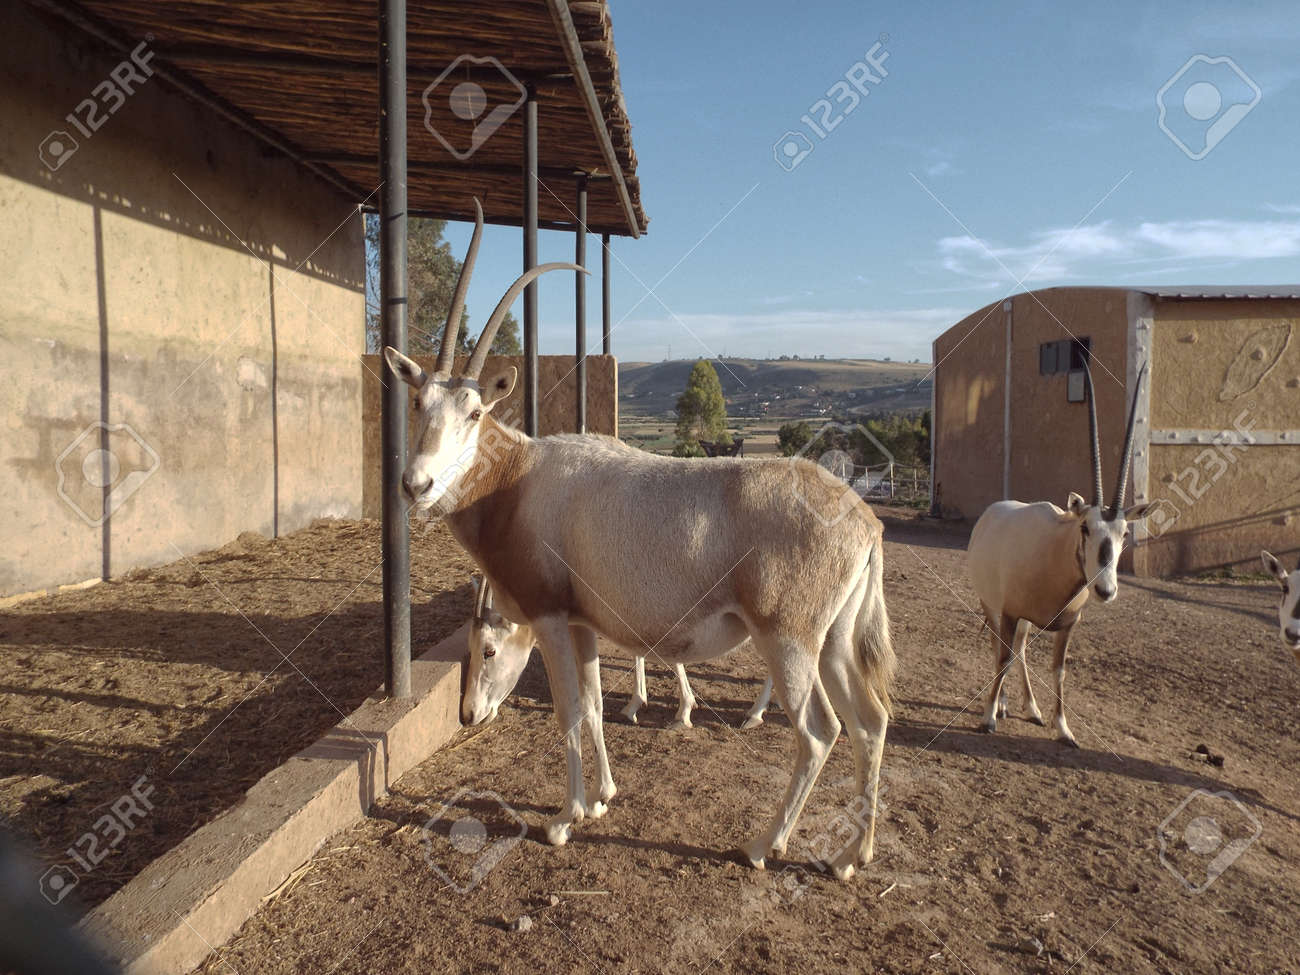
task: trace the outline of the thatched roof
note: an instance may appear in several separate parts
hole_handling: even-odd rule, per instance
[[[593,231],[637,236],[646,226],[606,0],[408,0],[409,200],[412,212],[463,219],[472,211],[471,196],[480,197],[490,222],[518,224],[522,217],[522,111],[514,111],[469,157],[461,161],[426,126],[426,87],[441,79],[428,96],[428,124],[462,154],[471,144],[474,123],[453,115],[450,92],[460,83],[474,82],[460,93],[485,92],[488,106],[476,122],[521,100],[520,84],[537,91],[539,126],[539,218],[543,224],[572,224],[577,171],[589,173],[588,227]],[[34,0],[39,4],[129,43],[149,38],[157,63],[215,98],[360,201],[378,202],[378,138],[377,3],[352,0],[168,0]],[[495,58],[510,75],[505,76],[489,62],[460,59]]]

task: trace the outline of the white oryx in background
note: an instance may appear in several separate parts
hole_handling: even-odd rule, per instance
[[[793,775],[769,826],[742,848],[755,867],[783,850],[840,729],[844,720],[854,752],[859,826],[830,864],[842,880],[872,857],[878,783],[895,663],[883,593],[882,524],[856,496],[844,505],[844,484],[810,461],[677,458],[652,455],[598,435],[558,435],[535,439],[497,422],[489,413],[512,389],[518,371],[512,366],[480,384],[479,374],[502,319],[525,285],[547,270],[577,266],[551,263],[524,272],[495,307],[460,378],[451,371],[460,318],[482,228],[482,210],[454,293],[436,367],[431,374],[393,348],[384,349],[389,368],[417,391],[418,416],[402,486],[413,507],[444,517],[456,538],[479,564],[503,617],[531,627],[542,652],[568,760],[567,800],[545,829],[550,843],[564,844],[576,822],[601,815],[616,792],[603,739],[597,633],[619,647],[647,647],[669,663],[703,661],[727,653],[749,638],[766,665],[797,739]],[[511,690],[519,672],[500,653],[470,657],[462,712],[470,725],[484,721]],[[597,766],[594,789],[584,793],[580,728],[587,723]]]
[[[1007,499],[990,505],[976,523],[968,547],[968,573],[979,598],[996,656],[996,675],[989,691],[981,731],[994,732],[998,716],[1006,716],[1006,679],[1013,662],[1018,657],[1029,719],[1044,724],[1032,690],[1025,650],[1031,625],[1054,634],[1055,725],[1059,740],[1078,748],[1066,720],[1063,696],[1067,651],[1073,630],[1092,594],[1105,604],[1116,597],[1118,585],[1117,568],[1128,525],[1147,516],[1147,503],[1123,509],[1131,462],[1130,454],[1138,395],[1147,367],[1140,370],[1128,417],[1120,471],[1111,505],[1105,504],[1095,402],[1091,375],[1084,363],[1094,481],[1091,505],[1072,491],[1065,511],[1050,502],[1024,503]]]
[[[678,683],[679,703],[677,712],[670,727],[692,728],[691,715],[697,702],[692,690],[683,664],[677,662],[671,666]],[[635,686],[631,697],[621,713],[630,723],[637,724],[637,712],[648,700],[645,672],[645,655],[633,657]],[[770,702],[774,683],[770,676],[765,679],[764,684],[742,724],[742,729],[752,729],[762,724],[764,714]]]
[[[1300,564],[1294,572],[1288,573],[1278,559],[1267,551],[1263,551],[1261,555],[1265,568],[1278,580],[1283,594],[1278,608],[1279,628],[1279,635],[1284,643],[1292,652],[1298,662],[1300,662]]]

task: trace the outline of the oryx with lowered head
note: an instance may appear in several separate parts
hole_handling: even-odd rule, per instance
[[[1278,612],[1279,624],[1279,636],[1286,647],[1291,651],[1300,663],[1300,565],[1293,571],[1288,573],[1279,559],[1267,551],[1262,551],[1261,557],[1267,571],[1277,579],[1282,591]]]
[[[1104,500],[1100,447],[1092,378],[1085,360],[1085,378],[1094,484],[1091,504],[1072,491],[1064,510],[1049,502],[1025,503],[1008,499],[990,505],[975,524],[968,547],[968,571],[991,635],[996,661],[995,677],[989,691],[981,730],[995,732],[997,717],[1006,715],[1006,679],[1014,659],[1018,659],[1029,718],[1039,724],[1044,723],[1032,690],[1025,652],[1031,626],[1054,633],[1055,727],[1060,741],[1078,747],[1067,723],[1063,698],[1067,653],[1071,635],[1087,603],[1094,596],[1103,603],[1113,600],[1118,592],[1118,564],[1129,524],[1147,516],[1148,504],[1123,508],[1131,464],[1131,451],[1138,397],[1147,366],[1139,372],[1128,417],[1120,470],[1111,503]]]
[[[481,211],[453,300],[433,373],[390,347],[384,353],[390,370],[415,389],[419,416],[402,485],[412,507],[442,516],[493,587],[496,610],[512,622],[531,627],[543,656],[567,756],[568,798],[545,828],[550,843],[564,844],[577,821],[602,815],[616,791],[603,740],[597,634],[619,647],[644,648],[670,663],[702,661],[723,655],[750,638],[766,665],[797,739],[793,776],[769,826],[742,848],[754,866],[783,851],[843,721],[851,741],[864,814],[859,828],[831,862],[838,877],[847,878],[872,856],[877,790],[895,663],[883,593],[882,524],[859,498],[844,508],[845,485],[820,467],[804,461],[670,458],[642,452],[596,434],[530,437],[495,420],[490,412],[512,389],[517,373],[512,366],[482,382],[479,375],[500,322],[523,287],[546,270],[576,265],[552,264],[528,270],[507,292],[491,315],[461,377],[452,370],[460,316],[482,229]],[[521,670],[501,652],[470,657],[462,713],[470,725],[484,721],[508,694]],[[587,724],[596,762],[596,783],[585,793],[580,731]]]

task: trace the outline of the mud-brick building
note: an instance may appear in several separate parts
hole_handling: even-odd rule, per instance
[[[1131,493],[1126,502],[1153,501],[1157,510],[1136,530],[1128,561],[1138,575],[1165,575],[1223,566],[1255,566],[1261,547],[1295,556],[1300,544],[1300,285],[1264,287],[1051,288],[1025,293],[981,308],[934,340],[933,498],[937,512],[974,521],[988,504],[1000,499],[1049,500],[1063,506],[1070,490],[1089,495],[1091,483],[1087,412],[1082,367],[1086,355],[1092,362],[1107,491],[1112,490],[1120,459],[1126,413],[1143,362],[1149,373],[1138,394]]]

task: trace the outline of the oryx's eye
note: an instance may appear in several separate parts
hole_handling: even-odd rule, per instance
[[[482,413],[481,409],[475,409],[469,416],[469,420],[472,422],[476,422],[481,419]]]
[[[489,648],[484,648],[483,654],[484,658],[489,658],[494,657],[497,652],[495,648]]]

